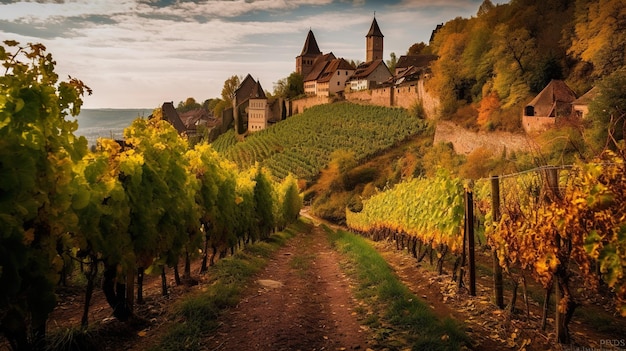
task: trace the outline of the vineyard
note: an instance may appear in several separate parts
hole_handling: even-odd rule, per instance
[[[84,137],[77,138],[74,134],[78,123],[70,117],[79,114],[83,95],[92,91],[78,79],[59,82],[54,70],[55,63],[42,44],[30,44],[24,47],[13,41],[7,41],[0,48],[0,57],[6,70],[0,81],[0,259],[0,330],[14,350],[42,349],[45,343],[46,321],[56,303],[55,289],[74,273],[84,275],[87,281],[84,290],[85,301],[81,325],[87,327],[90,302],[96,284],[96,277],[102,276],[102,289],[115,317],[123,322],[132,316],[134,303],[143,303],[142,285],[144,274],[161,274],[163,294],[167,294],[166,267],[173,267],[176,280],[181,281],[177,270],[179,260],[185,260],[183,279],[191,280],[189,264],[192,257],[201,257],[203,270],[216,259],[233,253],[245,244],[267,238],[275,228],[282,228],[296,219],[302,205],[295,178],[287,174],[281,182],[274,182],[266,171],[259,167],[242,170],[219,156],[208,144],[197,144],[192,149],[170,124],[163,120],[138,118],[124,132],[124,142],[100,138],[94,151],[89,151]]]
[[[568,327],[576,309],[588,301],[591,305],[600,296],[610,296],[612,300],[606,307],[612,312],[626,316],[626,278],[623,271],[626,266],[626,186],[624,153],[618,154],[608,151],[593,163],[582,163],[560,168],[547,167],[499,178],[483,179],[468,184],[441,171],[435,179],[412,179],[399,184],[364,201],[362,212],[346,211],[347,224],[356,231],[377,240],[388,239],[395,240],[398,249],[405,249],[420,261],[427,257],[437,257],[437,268],[441,274],[446,255],[452,253],[452,278],[457,281],[459,289],[467,287],[472,295],[472,263],[474,237],[485,250],[492,252],[493,260],[494,302],[503,309],[503,274],[512,288],[509,310],[514,311],[518,288],[522,288],[526,299],[529,280],[544,289],[542,327],[545,329],[550,295],[555,295],[555,342],[568,343],[572,340]],[[464,270],[470,270],[470,281],[465,280]]]
[[[239,167],[246,168],[258,163],[270,170],[274,176],[281,179],[290,173],[302,179],[311,179],[328,164],[332,152],[339,149],[353,152],[358,160],[362,160],[380,151],[388,148],[412,135],[423,133],[429,127],[425,121],[409,114],[406,110],[372,106],[366,106],[347,103],[337,103],[316,106],[264,130],[247,136],[243,142],[237,142],[234,131],[230,131],[218,138],[212,145],[224,157],[236,163]]]

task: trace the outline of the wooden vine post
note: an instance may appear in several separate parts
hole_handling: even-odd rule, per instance
[[[465,194],[465,235],[464,235],[467,240],[468,257],[469,265],[469,294],[472,296],[476,296],[475,250],[474,247],[474,228],[473,195],[472,190],[466,189]]]
[[[499,259],[496,250],[492,248],[493,262],[494,293],[494,300],[498,308],[502,309],[504,308],[503,287],[502,269],[499,263]],[[499,176],[491,176],[492,211],[494,223],[498,223],[501,217],[500,210],[500,201]]]
[[[568,344],[570,340],[568,330],[566,313],[561,310],[562,288],[559,275],[557,270],[553,278],[555,290],[555,302],[556,306],[555,321],[557,340],[560,343]],[[547,189],[549,201],[555,201],[556,199],[560,199],[561,195],[559,190],[558,179],[558,170],[555,168],[548,168],[546,171],[546,178],[548,189]],[[556,243],[559,251],[561,248],[561,241],[558,235],[556,237]]]

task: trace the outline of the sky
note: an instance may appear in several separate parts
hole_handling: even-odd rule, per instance
[[[57,62],[56,71],[61,79],[66,79],[68,75],[80,79],[93,90],[93,95],[83,97],[83,108],[155,108],[167,101],[180,102],[192,97],[200,103],[206,99],[220,97],[224,81],[233,75],[244,76],[248,74],[259,80],[264,90],[273,92],[275,83],[295,70],[295,57],[300,54],[308,31],[313,31],[321,51],[350,60],[365,61],[365,37],[375,16],[384,37],[384,58],[388,59],[391,52],[402,56],[413,43],[428,41],[435,26],[457,17],[469,18],[475,15],[483,0],[175,0],[48,0],[26,1],[0,0],[0,41],[15,40],[23,44],[42,43]]]

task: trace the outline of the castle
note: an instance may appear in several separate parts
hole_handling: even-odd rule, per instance
[[[427,113],[434,114],[438,105],[437,101],[426,94],[423,85],[423,80],[428,77],[430,63],[438,57],[434,55],[404,55],[400,57],[392,73],[384,61],[384,36],[375,17],[366,36],[365,61],[356,67],[351,66],[344,58],[337,58],[332,52],[325,54],[321,51],[312,30],[309,30],[300,55],[296,57],[296,72],[303,76],[305,97],[290,101],[288,107],[290,115],[299,113],[315,105],[326,103],[341,99],[357,103],[409,108],[416,104],[422,104]]]
[[[339,100],[345,100],[357,103],[409,108],[416,104],[421,104],[428,115],[435,113],[438,102],[427,94],[423,86],[423,79],[428,76],[430,63],[437,58],[433,55],[400,56],[393,73],[384,62],[384,37],[375,16],[366,35],[366,60],[355,68],[343,58],[338,58],[331,52],[324,54],[320,49],[312,30],[308,31],[301,53],[296,58],[296,72],[303,76],[305,97],[292,100],[279,99],[271,101],[267,98],[259,82],[249,74],[244,78],[235,92],[232,105],[223,111],[220,135],[233,122],[237,134],[242,134],[259,131],[287,117],[300,113],[313,106]]]

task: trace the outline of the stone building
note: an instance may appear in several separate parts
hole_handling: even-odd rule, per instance
[[[576,95],[567,85],[563,80],[552,80],[533,100],[523,108],[522,125],[526,132],[540,132],[554,126],[559,118],[568,118],[572,116],[572,104],[576,99]]]

